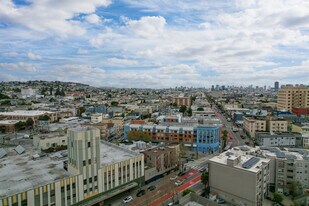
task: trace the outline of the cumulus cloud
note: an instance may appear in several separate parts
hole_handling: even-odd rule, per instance
[[[97,24],[101,22],[101,20],[99,16],[95,14],[91,14],[85,17],[85,19],[86,21],[92,24]]]
[[[89,1],[79,0],[70,0],[66,1],[60,0],[33,0],[29,5],[19,6],[15,5],[12,0],[2,0],[0,3],[0,18],[10,23],[21,25],[37,32],[50,34],[50,33],[66,37],[69,35],[81,35],[85,33],[85,28],[82,27],[79,21],[73,20],[73,17],[77,14],[90,14],[95,12],[96,8],[100,6],[107,6],[110,4],[110,0],[93,0]],[[94,20],[93,16],[91,20]]]
[[[36,67],[31,64],[23,62],[19,62],[15,63],[0,63],[0,68],[14,71],[30,72],[34,72],[37,71]]]
[[[37,55],[31,52],[28,52],[27,55],[28,58],[32,60],[40,60],[43,58],[39,55]]]
[[[88,50],[83,49],[79,48],[77,51],[78,54],[88,54]]]
[[[166,21],[164,17],[160,16],[147,16],[143,17],[139,20],[127,20],[126,22],[127,28],[133,32],[135,34],[140,37],[148,39],[148,38],[152,38],[159,37],[163,35],[164,35],[164,30],[166,23]]]
[[[110,58],[106,60],[105,64],[111,66],[130,66],[137,65],[138,63],[138,62],[134,60],[124,59],[114,58]]]

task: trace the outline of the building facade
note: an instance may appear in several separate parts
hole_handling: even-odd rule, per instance
[[[277,146],[284,146],[293,147],[298,146],[302,147],[303,145],[302,136],[298,134],[292,133],[277,133],[261,132],[257,132],[256,135],[256,143],[260,146],[272,147]]]
[[[278,92],[277,105],[277,109],[279,110],[283,110],[292,111],[294,107],[295,108],[308,108],[309,106],[309,89],[308,87],[300,86],[294,86],[296,87],[290,86],[284,86],[286,87],[281,87]]]
[[[19,163],[14,157],[9,155],[0,159],[0,163],[8,163],[1,168],[0,179],[0,206],[15,206],[20,205],[43,206],[47,205],[54,206],[87,205],[91,205],[104,202],[104,200],[132,188],[136,187],[144,182],[144,155],[130,151],[100,140],[100,134],[99,130],[91,127],[82,127],[68,130],[68,158],[60,159],[45,157],[43,159],[31,160],[32,152],[26,152],[23,156],[19,156],[18,160],[25,158]],[[28,166],[19,164],[26,161]],[[26,173],[22,171],[28,167]]]
[[[239,150],[229,150],[229,151],[222,153],[218,156],[214,157],[209,160],[209,181],[210,191],[217,193],[219,197],[235,205],[259,206],[263,206],[263,201],[267,194],[267,190],[269,182],[270,175],[269,170],[269,164],[270,160],[264,158],[260,158],[249,155]]]
[[[179,106],[185,106],[189,107],[193,104],[192,103],[191,97],[173,97],[172,102],[173,103],[175,103]]]
[[[220,125],[193,125],[195,126],[179,125],[175,124],[171,125],[145,125],[133,124],[129,124],[124,126],[124,137],[128,138],[129,133],[136,133],[141,132],[150,136],[152,141],[167,142],[172,143],[174,142],[179,143],[183,143],[184,145],[194,147],[194,151],[205,152],[211,152],[218,151],[219,147],[220,137]]]

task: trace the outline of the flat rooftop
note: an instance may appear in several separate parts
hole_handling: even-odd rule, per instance
[[[15,110],[17,111],[9,112],[0,112],[0,117],[1,115],[6,116],[36,116],[43,115],[47,113],[50,114],[55,112],[46,111],[30,110]]]
[[[101,168],[103,165],[107,165],[122,161],[131,159],[131,158],[140,156],[141,154],[131,151],[125,148],[120,147],[111,143],[105,142],[106,141],[101,141],[100,148],[100,162]]]
[[[234,166],[232,167],[256,173],[260,170],[260,167],[264,161],[266,163],[270,161],[271,160],[263,158],[257,157],[258,161],[255,163],[249,168],[244,168],[242,165],[253,157],[256,157],[251,155],[246,155],[245,151],[239,150],[234,150],[234,148],[233,148],[221,154],[210,159],[209,161],[224,165],[227,165],[228,158],[230,160],[234,160],[238,158],[240,158],[240,161]]]
[[[49,156],[43,157],[33,160],[32,156],[39,153],[41,151],[33,149],[31,145],[21,145],[25,148],[25,152],[20,155],[14,150],[15,147],[4,148],[8,154],[4,157],[0,159],[0,198],[18,193],[34,188],[38,186],[44,185],[69,176],[74,175],[63,169],[63,161],[68,158],[61,158],[60,152],[54,153]]]
[[[11,125],[9,124],[14,125],[20,121],[18,120],[2,120],[1,119],[0,124],[1,124]]]

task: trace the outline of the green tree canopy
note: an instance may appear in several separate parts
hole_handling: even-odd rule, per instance
[[[197,111],[204,111],[204,108],[203,107],[199,107],[198,109],[197,107]]]
[[[185,189],[182,194],[184,196],[190,193],[194,193],[196,192],[190,189]]]
[[[28,118],[26,121],[26,126],[33,127],[34,122],[32,118]]]
[[[282,196],[280,194],[276,193],[274,193],[273,197],[274,195],[274,201],[278,203],[281,203],[283,200]]]
[[[184,113],[186,112],[187,108],[185,105],[182,105],[179,110],[179,112]]]
[[[41,116],[40,115],[39,120],[45,121],[49,121],[50,119],[51,118],[47,115],[43,115],[45,116]]]

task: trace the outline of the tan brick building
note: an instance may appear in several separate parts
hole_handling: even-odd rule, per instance
[[[279,110],[283,110],[292,111],[293,108],[308,108],[309,106],[309,88],[307,87],[302,86],[296,87],[290,86],[287,86],[280,88],[278,92],[277,105],[277,109]]]

